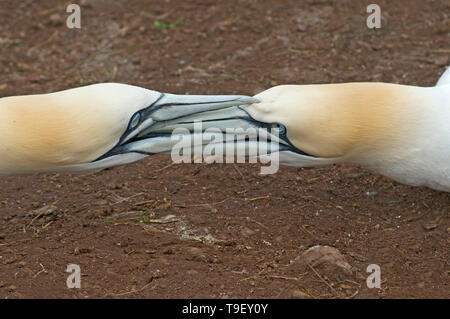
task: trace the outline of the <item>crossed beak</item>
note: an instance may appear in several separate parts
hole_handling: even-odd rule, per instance
[[[264,123],[256,121],[246,112],[242,106],[260,102],[256,99],[248,96],[234,95],[183,95],[161,94],[160,98],[150,106],[142,111],[130,121],[130,128],[122,137],[117,146],[97,160],[125,153],[137,153],[145,155],[150,155],[160,153],[170,153],[180,140],[188,138],[192,141],[191,148],[194,152],[201,151],[205,144],[211,144],[211,138],[204,138],[206,132],[214,132],[216,137],[213,143],[221,145],[225,151],[231,146],[241,150],[248,156],[256,156],[260,155],[268,150],[277,151],[281,149],[295,149],[288,140],[286,136],[286,130],[283,125],[276,123]],[[223,134],[223,138],[217,139],[217,133]]]

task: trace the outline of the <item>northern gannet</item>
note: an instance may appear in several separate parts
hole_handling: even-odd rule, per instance
[[[405,184],[417,186],[427,186],[436,190],[450,191],[450,67],[434,87],[422,87],[383,83],[353,83],[306,85],[284,85],[273,87],[254,96],[260,102],[226,109],[200,113],[172,121],[172,127],[183,125],[192,131],[192,123],[197,120],[206,120],[207,127],[216,127],[225,132],[226,128],[247,128],[252,127],[279,128],[279,139],[274,135],[270,136],[279,143],[278,153],[279,163],[290,166],[307,167],[341,163],[359,164]],[[171,127],[170,120],[164,128],[156,126],[152,128],[157,132]],[[238,143],[224,139],[223,144]]]
[[[0,174],[11,174],[58,171],[69,172],[79,172],[95,170],[115,165],[133,162],[160,150],[158,136],[142,134],[145,130],[161,121],[165,121],[205,110],[241,105],[256,102],[254,98],[234,95],[180,95],[166,94],[130,85],[114,83],[101,83],[48,94],[6,97],[0,99]]]

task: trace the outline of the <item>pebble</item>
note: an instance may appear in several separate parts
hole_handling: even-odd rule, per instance
[[[174,253],[173,249],[169,248],[164,248],[166,249],[163,249],[162,253],[166,255],[172,255]]]
[[[75,247],[74,252],[75,255],[78,255],[86,253],[90,253],[92,250],[89,248],[83,248]]]
[[[438,224],[434,223],[429,223],[427,224],[422,224],[422,226],[425,230],[429,231],[434,229],[438,227]]]
[[[62,25],[64,19],[63,18],[60,14],[54,13],[56,14],[52,14],[49,18],[50,21],[53,26],[57,26]]]
[[[300,32],[304,32],[308,29],[307,28],[305,25],[298,23],[297,26],[298,31]]]
[[[324,263],[328,263],[336,265],[342,269],[346,272],[351,272],[352,267],[347,262],[344,257],[339,250],[333,247],[317,245],[310,248],[301,255],[301,260],[305,263],[315,266]]]
[[[311,297],[307,294],[300,290],[296,289],[295,289],[290,292],[290,298],[293,299],[310,299]]]
[[[255,230],[254,232],[253,230],[249,228],[244,226],[241,230],[241,234],[246,237],[249,237],[255,234]]]
[[[207,260],[207,257],[201,249],[196,247],[190,247],[186,249],[186,253],[188,253],[188,256],[186,256],[186,260],[199,261],[203,261],[203,262]]]

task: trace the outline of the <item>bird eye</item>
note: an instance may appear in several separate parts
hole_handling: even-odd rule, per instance
[[[139,114],[141,113],[136,113],[133,117],[130,122],[130,129],[134,129],[139,123],[141,115]]]
[[[272,127],[278,129],[279,129],[280,134],[284,134],[286,130],[286,127],[283,125],[279,123],[275,123]]]

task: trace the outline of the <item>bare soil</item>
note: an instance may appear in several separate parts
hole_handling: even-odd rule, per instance
[[[172,164],[169,156],[154,156],[133,164],[84,175],[45,174],[0,177],[0,298],[257,298],[448,298],[450,294],[449,267],[449,229],[450,194],[429,189],[405,186],[356,166],[335,166],[311,169],[283,168],[275,175],[262,176],[258,164]],[[222,94],[255,94],[274,85],[290,83],[300,84],[363,81],[377,81],[432,86],[449,63],[450,3],[446,0],[377,1],[382,10],[382,29],[372,31],[366,27],[366,3],[355,0],[325,1],[231,1],[187,0],[181,1],[81,0],[82,26],[80,30],[68,29],[65,24],[67,2],[50,0],[30,1],[0,0],[0,96],[49,92],[99,82],[121,82],[173,93]],[[312,265],[299,262],[303,253],[314,245],[327,245],[337,248],[353,269],[346,271],[329,263]],[[67,289],[68,264],[80,264],[82,275],[82,289]],[[370,263],[381,266],[381,288],[368,289],[366,268]]]

